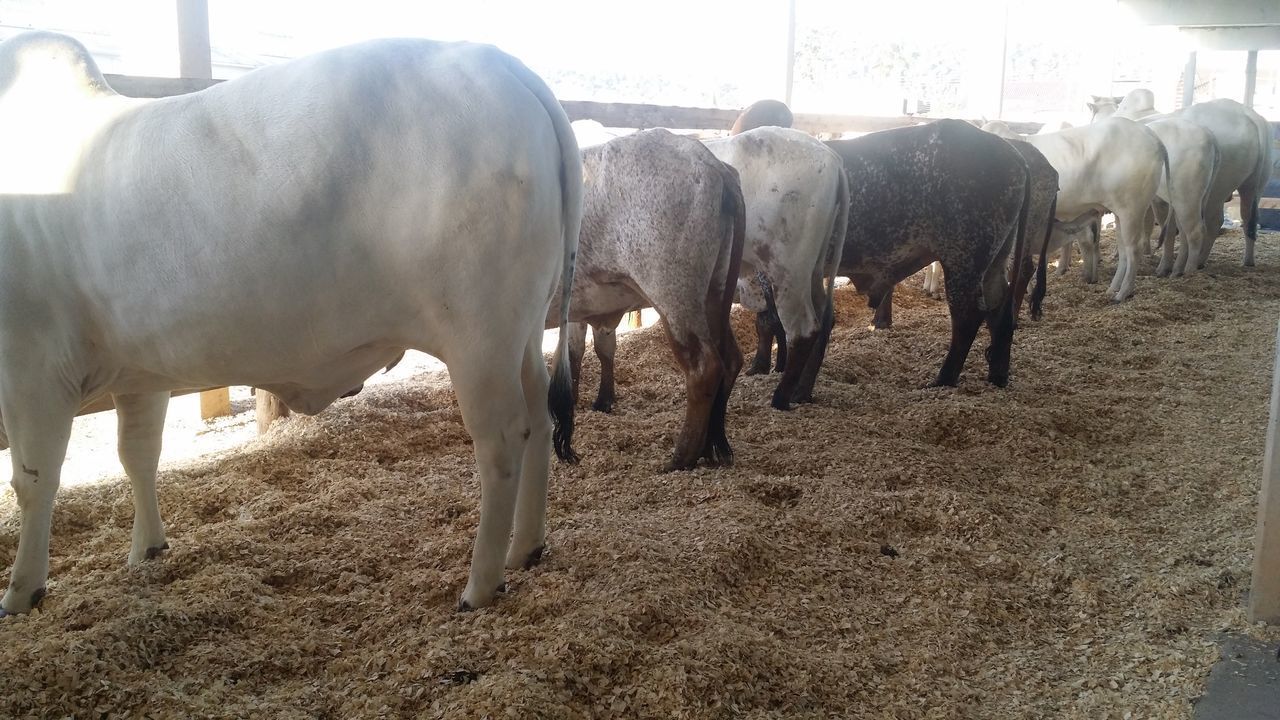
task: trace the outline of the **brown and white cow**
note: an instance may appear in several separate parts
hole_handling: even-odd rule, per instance
[[[768,286],[787,350],[787,362],[771,401],[774,408],[789,409],[792,402],[810,402],[820,358],[811,352],[825,323],[831,317],[835,275],[843,245],[848,211],[848,186],[840,156],[806,133],[778,127],[760,127],[726,139],[707,141],[707,146],[719,159],[737,169],[746,203],[747,223],[740,286],[741,304],[767,319],[772,313],[757,283],[762,281]],[[751,370],[768,373],[772,331],[767,323],[757,322],[758,348]]]
[[[1006,264],[1011,254],[1019,271],[1026,248],[1027,215],[1030,204],[1031,174],[1023,157],[1007,142],[960,120],[941,120],[927,125],[876,132],[859,138],[827,142],[843,159],[851,190],[849,218],[840,269],[869,300],[870,307],[876,308],[899,282],[936,259],[943,264],[952,324],[950,348],[933,385],[955,385],[967,354],[985,319],[993,342],[987,353],[989,381],[1002,387],[1007,384],[1014,323],[1014,298],[1006,281]]]
[[[733,461],[725,427],[727,401],[744,361],[728,321],[742,258],[745,209],[736,170],[718,160],[700,141],[657,128],[619,138],[583,151],[584,207],[571,307],[570,354],[576,398],[585,341],[585,323],[592,326],[596,354],[601,362],[601,382],[594,408],[609,413],[615,401],[614,364],[617,325],[625,313],[652,306],[660,315],[675,358],[686,375],[687,402],[685,419],[666,470],[695,468],[700,458],[719,465]],[[548,328],[557,322],[559,308],[553,304],[547,317]]]

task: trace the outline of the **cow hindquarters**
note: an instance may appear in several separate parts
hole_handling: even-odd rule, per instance
[[[517,495],[513,537],[506,559],[506,567],[513,569],[530,567],[540,560],[545,548],[547,492],[552,443],[552,425],[550,416],[546,411],[546,399],[550,380],[542,354],[542,330],[537,330],[526,346],[521,372],[521,381],[529,422],[529,433],[524,449]]]
[[[156,476],[162,441],[163,430],[170,394],[166,392],[113,396],[118,422],[118,456],[131,484],[134,503],[134,521],[129,559],[130,565],[153,558],[168,547],[158,505],[156,489]]]
[[[0,602],[0,614],[27,612],[40,603],[44,596],[49,564],[50,535],[53,505],[69,440],[73,418],[79,406],[80,397],[52,379],[27,377],[19,379],[11,376],[4,379],[1,411],[10,446],[13,471],[12,484],[21,515],[18,548],[7,591]]]

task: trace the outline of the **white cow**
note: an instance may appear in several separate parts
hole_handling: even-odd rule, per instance
[[[1168,153],[1170,164],[1170,178],[1161,182],[1156,196],[1173,208],[1173,222],[1164,221],[1161,236],[1169,239],[1163,243],[1162,256],[1156,272],[1158,276],[1191,274],[1198,270],[1205,242],[1216,233],[1217,225],[1209,229],[1205,220],[1213,204],[1212,185],[1218,175],[1221,157],[1214,135],[1202,126],[1182,116],[1153,114],[1151,91],[1139,89],[1130,92],[1117,107],[1105,101],[1089,104],[1096,118],[1115,116],[1133,119],[1146,124],[1160,139]],[[1144,221],[1143,240],[1148,242],[1154,213],[1150,211]],[[1182,242],[1174,259],[1174,238],[1180,234]]]
[[[772,399],[773,407],[787,410],[792,402],[808,402],[821,358],[812,352],[832,308],[835,273],[840,261],[848,215],[848,185],[841,158],[822,143],[801,131],[777,127],[759,127],[728,138],[706,142],[712,153],[738,171],[746,206],[747,222],[739,286],[741,303],[759,315],[766,312],[766,305],[758,287],[757,276],[763,275],[771,289],[788,350],[786,365]],[[758,323],[759,347],[750,372],[768,372],[773,333],[766,323]]]
[[[1220,99],[1195,104],[1176,113],[1165,115],[1155,114],[1148,91],[1138,89],[1129,93],[1118,106],[1110,106],[1105,102],[1091,106],[1097,116],[1113,110],[1117,115],[1138,118],[1147,123],[1174,117],[1192,122],[1209,132],[1218,149],[1220,161],[1216,175],[1212,179],[1205,204],[1204,223],[1207,235],[1201,246],[1198,268],[1204,268],[1223,219],[1223,204],[1230,200],[1233,192],[1239,191],[1241,212],[1246,235],[1243,265],[1254,265],[1254,248],[1257,232],[1258,203],[1270,176],[1272,149],[1269,124],[1262,116],[1234,100]]]
[[[1059,188],[1055,217],[1060,222],[1079,222],[1084,215],[1106,212],[1114,213],[1117,219],[1120,257],[1109,291],[1118,303],[1133,295],[1144,216],[1158,190],[1162,169],[1168,177],[1168,159],[1164,146],[1152,131],[1139,123],[1123,118],[1110,118],[1090,125],[1044,135],[1016,136],[1037,148],[1059,173]],[[1097,268],[1096,248],[1081,242],[1086,258],[1086,278],[1090,267]],[[983,129],[1008,137],[1009,129],[989,122]]]
[[[167,548],[154,485],[169,390],[234,384],[264,387],[299,412],[316,413],[409,347],[427,352],[447,363],[466,426],[474,441],[481,486],[481,517],[461,609],[487,605],[503,581],[503,569],[537,560],[544,542],[546,484],[553,441],[560,457],[571,457],[572,412],[567,352],[562,337],[551,387],[541,350],[545,313],[562,274],[571,278],[582,204],[581,164],[568,119],[545,83],[515,59],[490,46],[410,40],[368,42],[265,68],[193,95],[152,101],[124,99],[109,89],[84,46],[64,36],[30,32],[0,44],[0,127],[5,190],[0,205],[0,405],[22,519],[17,556],[2,604],[4,613],[28,611],[42,599],[47,572],[51,513],[73,418],[82,402],[110,392],[119,411],[119,455],[134,489],[135,518],[129,562],[138,562]]]

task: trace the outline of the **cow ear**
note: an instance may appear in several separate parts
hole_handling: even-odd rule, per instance
[[[1090,111],[1096,115],[1099,108],[1099,104],[1095,102],[1088,102],[1086,104]],[[1097,99],[1095,96],[1095,100]]]

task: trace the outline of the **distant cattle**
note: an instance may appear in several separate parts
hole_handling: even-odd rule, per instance
[[[1055,218],[1063,222],[1080,222],[1103,212],[1113,212],[1117,219],[1119,261],[1109,291],[1117,302],[1127,299],[1134,292],[1144,219],[1156,195],[1162,175],[1168,180],[1169,166],[1167,152],[1156,134],[1143,125],[1124,118],[1110,118],[1089,125],[1044,135],[1019,136],[1042,153],[1060,176]],[[1097,248],[1082,242],[1086,263],[1086,278],[1092,281],[1097,269]],[[1008,129],[988,123],[987,130],[1008,135]]]
[[[86,48],[68,37],[30,32],[0,43],[0,142],[5,160],[0,199],[0,407],[22,525],[3,612],[28,612],[44,595],[54,497],[75,414],[83,402],[109,392],[119,415],[119,455],[133,487],[135,513],[129,562],[143,561],[168,548],[154,486],[170,389],[248,384],[271,391],[296,411],[315,414],[411,347],[445,361],[475,450],[481,488],[480,520],[461,608],[487,606],[503,581],[503,569],[537,561],[544,543],[546,488],[552,446],[567,459],[573,418],[567,349],[561,341],[551,386],[541,348],[547,309],[561,278],[571,278],[582,203],[581,162],[568,119],[547,86],[521,63],[490,46],[410,40],[373,41],[271,66],[191,95],[155,101],[122,98],[108,87]]]
[[[1026,250],[1027,213],[1030,204],[1031,178],[1025,159],[1008,143],[961,120],[941,120],[927,125],[876,132],[856,139],[832,141],[828,143],[843,159],[851,189],[849,217],[840,268],[875,309],[897,283],[936,259],[943,265],[952,325],[950,348],[933,385],[955,385],[969,350],[985,319],[993,341],[987,353],[989,382],[1002,386],[1007,383],[1014,322],[1013,295],[1006,282],[1006,264],[1012,255],[1017,269]]]
[[[730,135],[736,135],[759,127],[777,127],[788,128],[792,127],[794,117],[789,107],[781,101],[766,99],[754,103],[743,110],[731,128]]]
[[[601,362],[601,381],[594,408],[609,413],[615,401],[614,358],[616,347],[615,328],[626,312],[652,306],[660,315],[675,358],[686,377],[686,416],[666,470],[693,468],[701,458],[718,465],[732,462],[732,452],[725,430],[727,401],[742,365],[742,357],[728,320],[743,254],[745,208],[736,172],[695,139],[656,129],[620,138],[582,151],[585,195],[581,237],[573,288],[571,350],[576,398],[585,340],[584,322],[592,326],[596,354]],[[553,304],[547,318],[548,328],[556,323],[559,309]]]
[[[772,400],[773,407],[787,410],[792,402],[809,402],[821,357],[811,352],[824,323],[829,321],[835,277],[845,234],[849,192],[841,158],[814,138],[798,131],[764,126],[727,139],[710,141],[706,145],[715,155],[738,171],[747,210],[746,234],[740,283],[742,304],[757,313],[759,342],[752,372],[768,372],[773,331],[769,324],[770,313],[758,284],[761,278],[767,284],[780,322],[788,359]]]
[[[1172,114],[1156,114],[1149,90],[1139,89],[1130,92],[1118,105],[1104,101],[1090,105],[1097,118],[1112,112],[1117,116],[1135,118],[1147,124],[1176,118],[1194,123],[1208,132],[1217,150],[1218,163],[1216,173],[1211,180],[1204,208],[1204,228],[1206,235],[1201,244],[1199,260],[1195,267],[1204,268],[1223,221],[1223,205],[1230,200],[1234,192],[1239,192],[1241,216],[1245,227],[1245,247],[1242,262],[1245,266],[1253,266],[1257,227],[1258,204],[1270,176],[1272,147],[1270,126],[1262,116],[1234,100],[1220,99],[1198,103]],[[1198,149],[1198,156],[1203,157],[1208,153]]]

